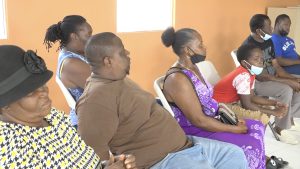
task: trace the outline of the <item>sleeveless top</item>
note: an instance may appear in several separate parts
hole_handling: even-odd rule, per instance
[[[170,104],[170,105],[177,121],[187,135],[191,135],[231,143],[236,145],[240,147],[244,152],[246,156],[248,163],[248,169],[266,169],[265,165],[266,161],[265,156],[264,139],[265,127],[260,121],[245,119],[248,130],[247,134],[238,134],[226,132],[211,132],[204,129],[194,126],[186,117],[179,107],[174,103]],[[194,72],[190,70],[186,69],[180,69],[179,72],[185,75],[191,83],[198,98],[198,100],[202,107],[203,113],[207,116],[213,118],[218,115],[217,108],[218,110],[218,105],[217,101],[212,98],[213,92],[213,87],[209,83],[203,76],[199,70],[200,75],[204,81],[202,82]],[[166,77],[169,75],[168,73]]]
[[[61,78],[61,73],[65,59],[68,58],[75,58],[79,59],[84,62],[88,64],[86,59],[84,56],[68,51],[64,49],[62,49],[59,54],[56,75],[57,76],[60,78]],[[79,98],[82,94],[84,89],[80,87],[76,87],[78,88],[68,88],[68,90],[75,100],[77,102]],[[71,124],[74,126],[78,124],[78,118],[74,109],[71,109],[70,112],[70,116]]]
[[[165,79],[171,74],[177,72],[182,73],[186,76],[187,76],[191,83],[193,84],[194,90],[196,92],[204,112],[207,116],[214,117],[218,115],[218,102],[212,98],[213,94],[213,87],[206,79],[199,70],[200,75],[204,81],[204,83],[202,83],[194,73],[190,70],[178,67],[174,67],[170,69],[179,69],[169,74],[165,77]],[[174,108],[176,107],[172,106],[175,104],[173,102],[169,102],[175,114],[175,118],[176,118],[178,114],[175,113]],[[189,125],[191,123],[187,121],[186,121]]]

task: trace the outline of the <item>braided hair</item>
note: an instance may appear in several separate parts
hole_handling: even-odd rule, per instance
[[[77,31],[78,26],[82,25],[82,24],[86,23],[86,19],[84,17],[77,15],[70,15],[65,17],[64,17],[62,21],[61,21],[56,24],[51,25],[47,30],[45,36],[43,45],[44,44],[45,45],[47,50],[49,51],[49,49],[53,46],[54,42],[55,44],[58,40],[60,44],[59,49],[61,49],[63,48],[69,43],[70,39],[70,34],[72,33],[76,33]]]

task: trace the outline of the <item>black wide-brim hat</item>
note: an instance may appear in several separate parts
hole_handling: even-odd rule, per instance
[[[52,71],[48,70],[43,59],[41,57],[37,56],[35,52],[29,50],[25,52],[24,50],[19,47],[12,45],[0,45],[0,108],[8,105],[24,97],[30,93],[34,91],[45,84],[52,77],[53,73]]]

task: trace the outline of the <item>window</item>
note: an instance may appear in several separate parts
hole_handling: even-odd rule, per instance
[[[172,25],[173,15],[173,0],[117,0],[117,32],[125,32],[146,31],[163,30]]]
[[[7,39],[6,24],[6,17],[5,13],[6,15],[5,6],[6,8],[5,4],[5,0],[0,0],[0,39]]]

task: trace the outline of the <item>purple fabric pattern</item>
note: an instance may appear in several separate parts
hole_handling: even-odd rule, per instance
[[[242,148],[247,158],[248,162],[249,169],[265,169],[265,165],[266,161],[265,156],[264,138],[265,128],[260,121],[252,120],[246,120],[246,124],[248,128],[248,133],[244,134],[237,134],[225,132],[210,132],[195,126],[187,119],[179,108],[175,104],[171,104],[171,107],[175,115],[175,118],[179,124],[183,129],[187,135],[192,135],[230,143],[234,144]],[[217,116],[218,104],[212,97],[213,93],[213,88],[202,75],[200,71],[199,71],[206,84],[202,83],[202,82],[191,70],[184,69],[183,72],[192,82],[197,94],[199,100],[202,106],[204,114],[213,118]]]

